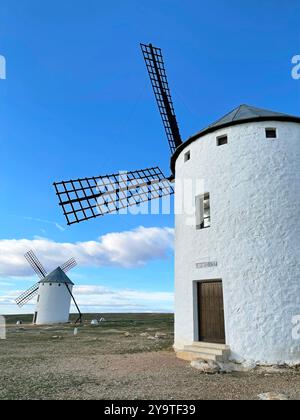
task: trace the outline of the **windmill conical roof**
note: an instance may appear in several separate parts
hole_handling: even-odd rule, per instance
[[[60,267],[58,267],[52,272],[39,282],[42,283],[57,283],[74,285],[74,284],[68,277]]]
[[[177,158],[183,149],[190,144],[195,141],[202,137],[219,129],[229,127],[235,125],[242,124],[250,122],[269,121],[276,121],[293,122],[300,123],[300,117],[290,115],[265,109],[255,107],[250,105],[242,104],[224,116],[208,126],[189,138],[177,148],[171,160],[171,169],[173,174],[175,174],[175,163]]]
[[[260,118],[264,119],[265,118],[282,118],[286,117],[291,118],[292,116],[285,114],[265,109],[255,107],[250,105],[242,104],[209,126],[210,127],[217,127],[222,126],[225,124],[236,123],[244,120],[248,120]]]

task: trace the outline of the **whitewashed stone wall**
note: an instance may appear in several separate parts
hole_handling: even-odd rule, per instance
[[[50,283],[45,283],[43,286],[42,282],[39,287],[39,300],[37,306],[37,311],[38,313],[36,323],[37,325],[50,324],[61,323],[65,323],[69,321],[69,316],[71,300],[71,296],[67,289],[66,285],[64,284],[59,285],[58,283],[53,283],[51,286]],[[72,287],[73,286],[69,285],[70,290],[72,293]]]
[[[211,228],[198,231],[194,225],[188,225],[187,215],[176,215],[176,292],[175,315],[175,348],[179,349],[186,345],[198,340],[196,280],[223,279],[226,334],[226,343],[231,347],[233,360],[240,361],[253,361],[261,363],[300,362],[300,339],[293,338],[293,317],[300,314],[300,124],[276,121],[243,124],[219,130],[192,143],[178,157],[176,165],[176,186],[178,190],[182,179],[204,179],[205,191],[210,193],[211,203]],[[196,263],[210,259],[217,261],[218,266],[214,268],[196,269]],[[278,139],[266,139],[265,127],[277,127]],[[228,145],[216,147],[216,136],[228,134]],[[184,162],[184,155],[189,149],[192,157],[188,162]]]

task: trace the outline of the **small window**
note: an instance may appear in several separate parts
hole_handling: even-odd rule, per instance
[[[191,152],[189,151],[185,153],[184,158],[184,162],[186,162],[190,160],[191,158]]]
[[[52,286],[52,283],[49,283],[49,286]]]
[[[61,287],[61,284],[58,284],[58,287]]]
[[[277,138],[277,132],[276,128],[266,128],[266,138],[273,138],[273,139]]]
[[[228,142],[228,136],[226,135],[224,135],[217,138],[217,146],[219,146],[226,145]]]
[[[37,303],[39,303],[40,299],[40,295],[38,295],[37,299]]]
[[[211,225],[210,204],[210,195],[211,194],[207,193],[206,194],[197,196],[196,199],[196,229],[199,230],[209,228]]]

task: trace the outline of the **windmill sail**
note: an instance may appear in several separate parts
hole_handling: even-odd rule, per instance
[[[47,274],[46,270],[38,259],[34,252],[31,250],[25,254],[25,257],[38,276],[41,280],[45,278]],[[16,300],[17,305],[20,307],[24,306],[25,304],[35,297],[38,293],[39,287],[39,283],[37,283],[30,288],[26,291],[21,294]]]
[[[21,294],[16,300],[17,305],[20,307],[24,306],[25,304],[35,297],[38,293],[39,287],[39,283],[38,283],[34,285],[29,289]]]
[[[166,133],[171,151],[173,155],[176,149],[176,148],[182,144],[182,141],[176,117],[173,103],[169,87],[164,63],[161,49],[155,47],[151,44],[147,45],[141,43],[141,47],[151,82],[158,106]]]
[[[174,192],[170,182],[158,167],[103,176],[58,182],[54,184],[59,201],[61,207],[69,225],[100,216],[111,213],[117,213],[122,209],[137,205],[152,200],[173,194]]]
[[[73,258],[72,258],[66,262],[62,265],[61,266],[60,268],[65,272],[63,273],[66,273],[76,266],[77,264],[76,260]]]
[[[34,270],[39,277],[41,279],[45,278],[47,274],[46,270],[45,269],[32,250],[28,252],[25,255],[26,260],[27,260]]]

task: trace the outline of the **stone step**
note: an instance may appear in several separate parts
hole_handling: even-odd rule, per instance
[[[192,345],[195,346],[202,348],[211,348],[209,349],[215,348],[213,349],[228,350],[226,351],[230,350],[230,347],[228,345],[222,344],[213,343],[203,342],[193,342]]]
[[[225,350],[213,348],[207,348],[209,347],[202,348],[198,346],[190,345],[192,346],[186,346],[185,345],[184,350],[195,352],[199,354],[210,354],[218,356],[224,356],[228,351],[229,350]]]
[[[181,350],[176,352],[176,356],[180,359],[187,361],[192,361],[201,359],[209,361],[208,360],[217,362],[218,361],[223,361],[223,357],[221,356],[211,354],[207,354],[203,353],[199,354],[199,352],[185,350]]]
[[[196,342],[186,346],[182,350],[178,350],[176,353],[178,358],[188,361],[202,360],[206,361],[223,362],[227,361],[229,357],[230,353],[230,349],[228,345],[209,343]]]

